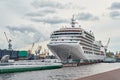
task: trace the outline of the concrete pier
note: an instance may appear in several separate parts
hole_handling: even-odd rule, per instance
[[[120,69],[116,69],[116,70],[109,71],[107,72],[101,73],[94,75],[82,78],[76,79],[74,80],[120,80]]]

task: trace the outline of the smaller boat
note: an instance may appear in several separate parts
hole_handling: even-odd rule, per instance
[[[108,63],[112,63],[116,62],[116,59],[115,58],[107,57],[103,60],[103,62]]]
[[[12,62],[8,62],[8,58],[9,60],[8,56],[7,56],[3,58],[1,63],[0,64],[0,74],[3,73],[7,73],[20,72],[31,71],[42,70],[57,69],[62,67],[63,66],[62,63],[54,61],[50,61],[49,59],[49,61],[45,61],[44,59],[44,61],[40,60],[24,60]]]
[[[15,60],[10,60],[9,57],[10,59],[10,55],[5,55],[1,58],[0,65],[0,66],[9,65],[13,65],[14,61]]]

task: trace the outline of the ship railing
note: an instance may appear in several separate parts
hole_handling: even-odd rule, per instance
[[[50,44],[62,43],[79,43],[79,41],[51,41]]]

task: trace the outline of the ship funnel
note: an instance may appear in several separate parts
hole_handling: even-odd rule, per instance
[[[77,23],[75,19],[75,16],[73,14],[71,21],[71,26],[74,27],[75,27],[76,22]]]

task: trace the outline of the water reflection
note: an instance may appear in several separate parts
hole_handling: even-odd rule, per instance
[[[0,74],[0,80],[11,80],[13,79],[9,79],[13,76],[15,75],[13,74]]]

